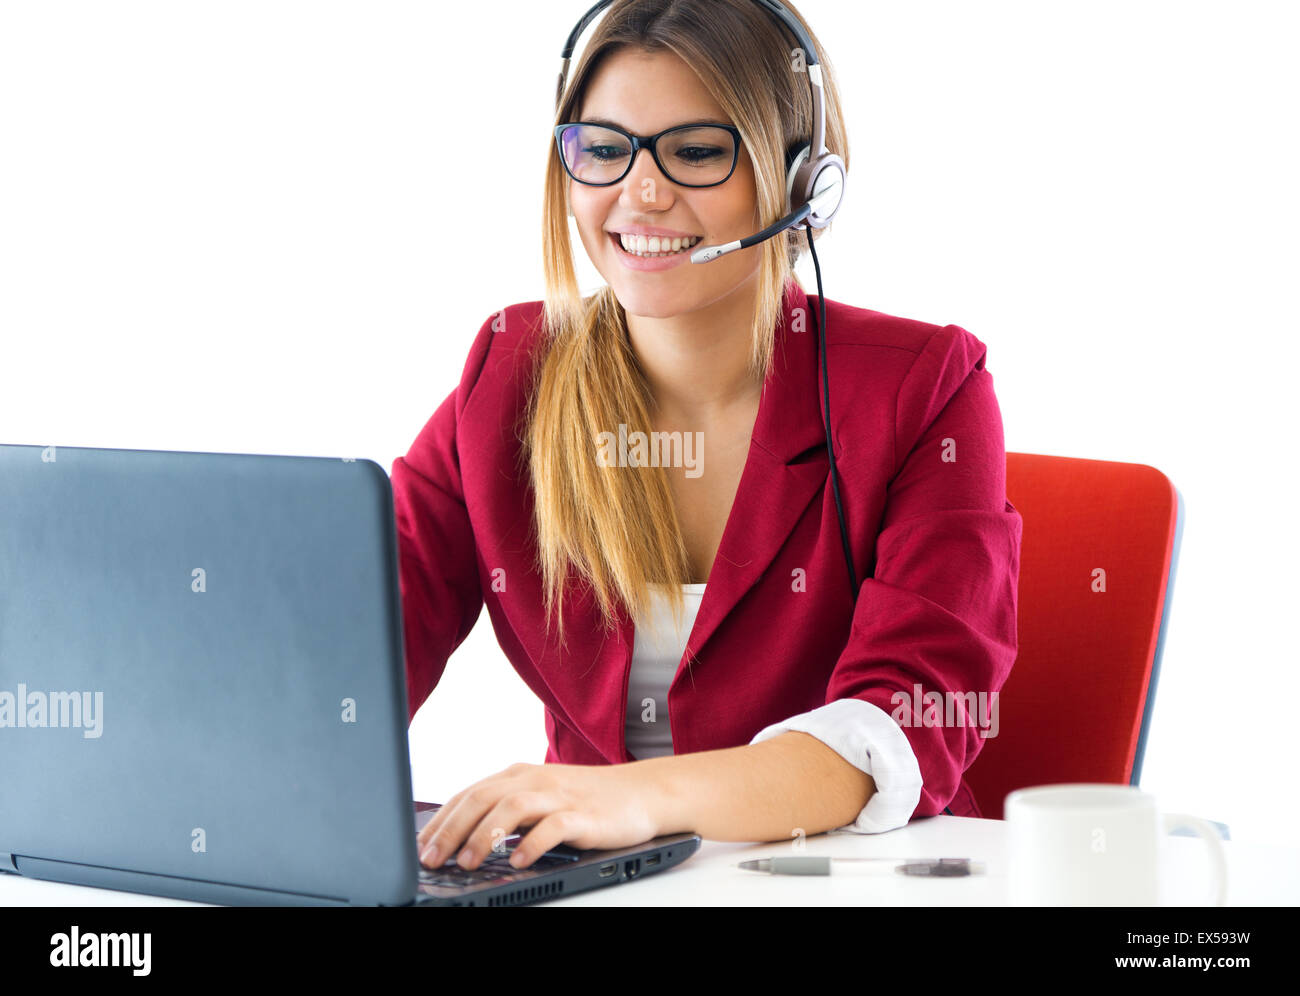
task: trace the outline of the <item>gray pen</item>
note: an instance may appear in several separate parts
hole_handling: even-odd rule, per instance
[[[832,870],[832,863],[892,863],[898,873],[913,876],[944,877],[958,877],[984,873],[986,869],[984,863],[966,858],[913,858],[857,857],[832,858],[828,856],[779,856],[774,858],[743,861],[738,865],[742,869],[767,872],[771,874],[804,875],[830,875]]]

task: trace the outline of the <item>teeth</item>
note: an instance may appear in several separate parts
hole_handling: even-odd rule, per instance
[[[631,254],[642,256],[668,255],[690,249],[701,241],[700,237],[676,238],[622,234],[619,237],[622,247]]]

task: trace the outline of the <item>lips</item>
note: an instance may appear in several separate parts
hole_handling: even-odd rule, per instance
[[[608,233],[619,264],[624,269],[635,272],[652,273],[678,268],[689,264],[691,260],[692,250],[682,250],[675,253],[640,256],[626,251],[622,246],[618,234]]]

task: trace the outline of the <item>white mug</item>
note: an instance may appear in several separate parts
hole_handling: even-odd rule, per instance
[[[1009,826],[1009,899],[1013,906],[1157,906],[1161,898],[1159,857],[1161,835],[1182,826],[1192,830],[1205,841],[1210,856],[1212,880],[1211,905],[1223,906],[1226,900],[1226,859],[1217,831],[1204,820],[1184,814],[1159,814],[1154,797],[1132,786],[1109,784],[1058,784],[1016,790],[1006,796],[1004,816]]]

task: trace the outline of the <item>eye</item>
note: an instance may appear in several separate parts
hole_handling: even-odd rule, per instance
[[[715,160],[723,154],[723,150],[716,147],[694,145],[683,147],[676,152],[676,156],[688,164],[699,164]]]
[[[626,150],[610,145],[594,145],[585,147],[584,146],[583,153],[600,162],[608,162],[626,155]]]

